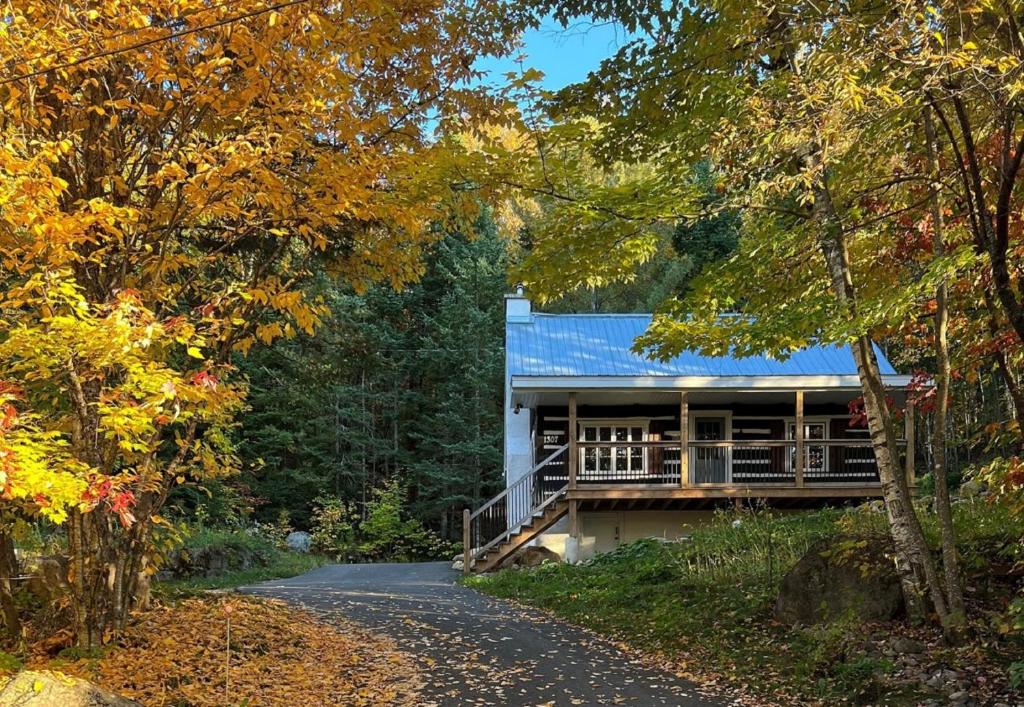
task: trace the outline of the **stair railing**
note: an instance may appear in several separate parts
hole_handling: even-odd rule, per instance
[[[569,444],[565,444],[533,467],[530,471],[473,512],[466,508],[463,519],[464,572],[469,572],[474,562],[484,556],[490,550],[513,535],[534,517],[565,494],[568,488],[566,464]]]

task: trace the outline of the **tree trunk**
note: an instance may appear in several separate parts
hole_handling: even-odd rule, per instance
[[[948,611],[935,564],[930,554],[919,520],[914,511],[907,479],[900,466],[896,437],[877,360],[870,337],[863,333],[853,342],[852,349],[860,380],[870,437],[875,454],[892,538],[896,552],[896,565],[907,602],[908,613],[915,618],[923,617],[925,592],[920,585],[923,577],[934,608],[944,627],[948,618]],[[815,172],[813,218],[818,227],[819,245],[825,259],[833,290],[843,315],[856,316],[857,304],[845,235],[829,191],[819,150],[814,146],[804,158],[804,166],[810,171]]]
[[[18,574],[18,564],[12,537],[5,529],[0,528],[0,609],[3,615],[6,636],[13,641],[20,641],[22,637],[22,627],[16,603],[14,597],[13,580]]]
[[[940,527],[946,598],[949,604],[949,617],[945,626],[947,637],[959,641],[966,626],[966,617],[949,493],[946,447],[946,430],[951,372],[948,336],[948,280],[943,276],[936,290],[936,309],[934,317],[936,368],[935,415],[932,442],[933,471],[936,509]],[[929,169],[933,181],[930,187],[930,207],[933,224],[933,247],[935,259],[939,261],[944,255],[944,221],[938,198],[937,187],[939,172],[935,132],[930,109],[924,110],[924,123]]]

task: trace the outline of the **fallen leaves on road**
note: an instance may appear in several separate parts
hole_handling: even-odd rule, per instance
[[[309,614],[278,601],[235,597],[211,599],[193,599],[142,613],[114,648],[98,659],[63,663],[52,666],[154,707],[184,704],[196,707],[248,704],[255,706],[288,707],[304,704],[333,705],[415,705],[420,681],[414,661],[388,639],[349,624],[326,625]]]

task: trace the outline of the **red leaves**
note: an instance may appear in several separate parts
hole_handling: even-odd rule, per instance
[[[132,512],[137,503],[137,499],[133,491],[122,488],[123,482],[112,478],[93,475],[90,479],[90,484],[83,494],[82,499],[94,511],[102,502],[107,510],[117,515],[121,523],[125,528],[130,526],[137,520]]]
[[[195,308],[195,311],[205,318],[211,317],[215,312],[216,308],[213,302],[209,302]]]
[[[11,429],[17,420],[18,416],[17,409],[10,403],[4,403],[0,408],[0,432],[4,432]]]
[[[123,527],[128,527],[134,523],[136,519],[132,511],[138,501],[132,491],[122,491],[112,495],[108,504],[111,512],[117,514]]]
[[[932,412],[935,408],[936,402],[936,389],[930,375],[926,372],[918,370],[912,373],[911,380],[907,387],[908,399],[912,401],[917,409],[924,413]]]
[[[864,398],[861,396],[851,400],[848,404],[848,410],[850,414],[849,427],[853,428],[860,427],[867,427],[867,416],[864,404]]]
[[[191,381],[193,385],[213,390],[217,387],[219,380],[217,376],[206,371],[200,371],[193,375]]]
[[[852,399],[848,404],[848,410],[850,414],[849,428],[860,427],[866,428],[869,425],[863,396]],[[887,396],[885,400],[886,407],[892,412],[893,417],[898,418],[902,416],[902,411],[895,406],[895,401],[891,396]]]

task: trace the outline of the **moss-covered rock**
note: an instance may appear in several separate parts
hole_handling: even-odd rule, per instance
[[[775,605],[775,616],[779,621],[789,624],[818,624],[841,618],[869,621],[889,620],[899,615],[903,607],[902,590],[890,554],[887,540],[881,537],[838,536],[820,541],[812,546],[783,579]]]

